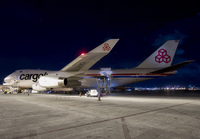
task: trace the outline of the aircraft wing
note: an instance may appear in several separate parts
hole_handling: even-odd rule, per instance
[[[181,63],[170,66],[162,69],[160,69],[156,71],[150,72],[153,73],[161,73],[174,71],[190,63],[194,61],[195,60],[189,60],[191,61],[186,61]]]
[[[120,39],[109,39],[109,40],[105,42],[89,52],[83,55],[81,55],[74,60],[63,68],[60,70],[65,72],[67,71],[74,72],[84,72],[88,70],[90,68],[97,62],[111,51],[115,45],[118,41]]]

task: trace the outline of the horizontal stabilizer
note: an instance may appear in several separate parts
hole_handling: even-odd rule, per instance
[[[155,74],[160,73],[169,72],[174,71],[192,62],[194,62],[194,60],[189,60],[191,61],[186,61],[181,63],[170,66],[156,71],[150,72],[153,73],[157,73]]]

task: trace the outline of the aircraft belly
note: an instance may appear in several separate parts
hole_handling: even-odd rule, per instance
[[[82,82],[82,86],[85,87],[93,88],[97,88],[97,79],[95,78],[85,78],[87,79],[83,79]]]
[[[17,86],[25,88],[32,88],[33,81],[32,83],[31,79],[30,81],[24,80],[20,80],[20,81],[17,85]]]
[[[111,87],[116,87],[125,85],[129,84],[143,81],[148,80],[153,78],[113,78],[111,81]],[[83,79],[82,84],[82,86],[92,88],[97,88],[97,79],[95,78],[85,78],[87,79]]]

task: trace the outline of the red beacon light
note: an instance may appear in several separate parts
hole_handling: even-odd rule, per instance
[[[86,55],[84,54],[86,53],[81,53],[82,56]]]

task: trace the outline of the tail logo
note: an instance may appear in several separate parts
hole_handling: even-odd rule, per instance
[[[168,63],[171,61],[171,57],[167,54],[167,50],[163,49],[160,49],[158,52],[158,54],[159,55],[155,56],[155,61],[158,63],[163,63],[161,62]]]
[[[110,51],[111,48],[110,47],[108,43],[105,43],[103,47],[102,48],[103,51]]]

